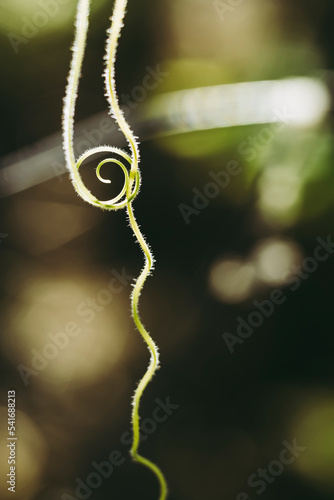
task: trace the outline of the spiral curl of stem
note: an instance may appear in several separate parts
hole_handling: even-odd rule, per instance
[[[139,316],[139,298],[146,279],[150,274],[153,268],[154,260],[152,253],[135,219],[132,203],[139,191],[141,180],[139,165],[140,156],[137,141],[119,106],[116,90],[115,79],[115,65],[117,46],[123,23],[127,4],[127,0],[115,0],[114,9],[107,40],[105,60],[107,65],[104,74],[107,99],[110,107],[110,113],[117,122],[129,145],[131,155],[121,149],[105,145],[89,149],[76,160],[74,150],[74,119],[76,102],[89,25],[90,0],[78,0],[75,36],[72,59],[64,103],[63,116],[63,146],[67,167],[69,171],[73,185],[78,195],[87,202],[102,209],[115,210],[126,208],[130,226],[144,254],[145,260],[144,267],[134,285],[131,297],[131,306],[134,322],[150,352],[150,361],[146,372],[136,388],[133,399],[132,417],[133,443],[130,452],[134,460],[149,468],[156,476],[160,485],[160,493],[159,500],[165,500],[167,496],[167,486],[166,481],[158,466],[138,453],[140,424],[139,411],[140,401],[144,391],[159,366],[159,354],[158,349],[153,340],[145,328]],[[101,168],[106,164],[116,164],[122,169],[124,176],[123,186],[118,195],[109,200],[98,200],[83,183],[79,170],[83,163],[92,156],[103,153],[110,153],[122,158],[109,157],[99,162],[96,171],[97,178],[103,183],[110,183],[110,179],[105,179],[101,174]]]

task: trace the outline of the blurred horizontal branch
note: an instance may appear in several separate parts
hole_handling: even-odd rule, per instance
[[[149,100],[134,111],[125,106],[123,110],[130,122],[136,135],[143,141],[156,137],[210,129],[280,122],[293,127],[311,127],[320,123],[331,109],[331,100],[329,90],[319,78],[301,77],[274,81],[262,81],[213,86],[177,91],[159,95]],[[17,193],[63,174],[66,170],[64,163],[61,131],[40,141],[29,147],[24,148],[1,159],[0,164],[0,197],[3,198]],[[79,122],[76,126],[75,148],[78,156],[90,147],[109,143],[115,146],[123,146],[124,140],[108,116],[106,111]]]

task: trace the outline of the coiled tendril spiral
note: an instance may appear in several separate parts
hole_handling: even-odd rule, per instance
[[[75,108],[79,83],[87,36],[89,21],[90,0],[79,0],[77,9],[76,28],[72,59],[64,103],[63,116],[63,145],[67,167],[68,167],[73,185],[77,193],[87,202],[102,209],[115,210],[126,208],[130,225],[137,240],[141,247],[145,257],[145,264],[141,273],[135,282],[131,298],[132,315],[136,326],[143,338],[151,354],[149,365],[145,374],[139,383],[133,397],[132,419],[133,441],[131,452],[133,459],[149,468],[156,476],[160,484],[160,493],[159,500],[165,500],[167,496],[167,487],[165,479],[161,471],[155,464],[138,454],[139,440],[139,405],[143,392],[159,366],[159,355],[157,347],[142,323],[138,312],[139,298],[145,281],[153,268],[154,259],[149,247],[145,240],[135,219],[132,204],[139,191],[141,180],[139,165],[139,151],[135,136],[126,121],[118,103],[115,82],[115,62],[118,41],[123,24],[127,0],[115,0],[113,15],[111,21],[111,27],[108,31],[105,60],[106,64],[105,76],[106,95],[110,108],[110,113],[114,118],[126,138],[131,151],[131,155],[121,149],[105,145],[89,149],[76,160],[73,146]],[[83,163],[92,156],[107,153],[109,158],[99,161],[96,171],[97,178],[103,183],[110,183],[110,179],[105,179],[101,174],[101,168],[106,164],[116,164],[122,169],[124,176],[124,184],[118,195],[109,200],[102,201],[95,197],[83,183],[79,170]],[[121,158],[109,157],[110,153]]]
[[[140,169],[137,170],[135,180],[131,189],[130,184],[130,177],[128,171],[123,162],[113,157],[109,157],[99,162],[96,168],[96,175],[99,180],[104,183],[111,183],[110,179],[106,179],[99,173],[104,164],[116,164],[122,169],[124,176],[123,186],[118,195],[111,199],[102,201],[93,196],[91,192],[86,187],[82,181],[81,176],[79,181],[75,186],[77,191],[84,200],[101,208],[109,210],[116,210],[124,208],[136,197],[140,187]],[[78,171],[83,163],[92,156],[96,154],[109,153],[113,153],[119,155],[127,162],[130,168],[132,164],[132,159],[126,152],[118,148],[110,146],[100,146],[88,150],[80,156],[76,163],[76,170]]]

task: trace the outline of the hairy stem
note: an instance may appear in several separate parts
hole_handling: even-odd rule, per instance
[[[149,468],[156,476],[160,485],[160,493],[159,500],[165,500],[167,496],[167,485],[164,477],[157,465],[138,454],[140,425],[139,410],[141,398],[145,389],[159,366],[159,355],[157,347],[141,321],[139,314],[139,298],[146,279],[153,268],[154,259],[149,247],[135,219],[132,203],[140,189],[139,151],[136,139],[119,106],[116,90],[115,79],[115,65],[117,46],[123,23],[127,4],[127,0],[116,0],[107,41],[105,58],[106,62],[105,76],[106,95],[110,108],[110,112],[118,124],[128,143],[131,153],[131,157],[123,150],[110,146],[103,146],[91,148],[76,160],[74,149],[74,120],[77,95],[87,36],[90,4],[90,0],[79,0],[77,10],[75,39],[73,47],[73,54],[64,102],[63,121],[63,145],[67,167],[69,169],[73,185],[78,195],[91,204],[100,208],[110,210],[127,209],[128,217],[131,228],[145,256],[145,265],[134,285],[131,299],[133,320],[150,352],[150,362],[146,372],[138,385],[133,398],[132,420],[133,442],[131,449],[131,454],[134,460]],[[79,169],[83,162],[93,155],[101,155],[101,153],[112,153],[119,156],[121,160],[112,157],[101,161],[96,168],[96,175],[101,182],[111,182],[101,176],[100,169],[104,164],[109,163],[117,164],[124,172],[124,185],[119,194],[112,199],[103,201],[99,200],[87,189],[82,180]],[[124,162],[128,164],[130,172],[126,169]]]
[[[149,275],[153,267],[153,256],[137,224],[133,211],[132,205],[130,202],[127,207],[130,224],[133,231],[142,249],[145,256],[145,265],[135,284],[132,295],[132,313],[136,326],[146,343],[151,354],[150,362],[147,370],[144,376],[139,383],[135,392],[133,399],[132,421],[133,433],[133,443],[131,449],[131,454],[134,460],[144,465],[153,471],[159,480],[160,486],[160,495],[159,500],[165,500],[167,493],[167,486],[166,481],[160,469],[154,463],[138,454],[140,425],[139,420],[139,406],[142,395],[146,387],[151,380],[155,372],[159,366],[159,356],[158,349],[154,342],[142,323],[138,311],[139,299],[142,288],[146,279]]]

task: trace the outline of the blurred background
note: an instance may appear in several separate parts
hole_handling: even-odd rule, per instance
[[[137,219],[157,258],[154,274],[147,282],[141,298],[141,318],[160,348],[162,366],[142,398],[142,454],[159,464],[169,482],[169,500],[220,500],[277,499],[334,500],[334,428],[333,299],[334,257],[330,239],[334,229],[334,194],[332,96],[333,92],[334,5],[331,1],[263,0],[144,0],[129,3],[115,70],[120,102],[141,143],[142,189],[134,204]],[[11,498],[7,488],[7,390],[17,390],[17,499],[31,500],[106,499],[158,499],[158,485],[150,472],[129,460],[131,396],[144,372],[150,357],[130,317],[131,282],[141,269],[144,260],[127,224],[125,212],[102,212],[78,199],[65,171],[61,142],[62,104],[70,61],[76,1],[72,0],[2,0],[0,8],[1,106],[0,213],[1,294],[0,497]],[[124,146],[124,141],[106,112],[102,75],[105,35],[114,2],[93,0],[87,49],[77,106],[76,153],[100,144]],[[117,193],[122,177],[116,167],[102,172],[112,180],[111,186],[98,185],[92,165],[85,165],[84,182],[101,198]],[[287,443],[299,451],[287,451],[288,465],[280,459]]]

